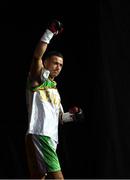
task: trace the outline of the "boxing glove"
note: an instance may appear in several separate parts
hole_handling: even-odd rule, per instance
[[[51,39],[53,38],[53,36],[58,34],[62,32],[63,30],[63,25],[60,21],[56,20],[51,21],[48,25],[48,26],[46,30],[41,38],[41,41],[46,43],[49,44]]]
[[[53,20],[53,21],[49,23],[48,28],[54,35],[56,35],[62,32],[63,30],[63,24],[59,21],[57,20]]]
[[[80,107],[74,106],[70,108],[69,111],[69,112],[73,118],[73,119],[75,122],[80,121],[82,121],[84,119],[84,115],[83,111]]]

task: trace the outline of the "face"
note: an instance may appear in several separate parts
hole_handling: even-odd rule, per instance
[[[46,69],[48,69],[50,71],[50,75],[53,80],[56,76],[58,76],[61,71],[61,70],[63,66],[63,58],[62,58],[58,56],[54,55],[55,56],[51,56],[49,59],[45,60],[44,64]]]

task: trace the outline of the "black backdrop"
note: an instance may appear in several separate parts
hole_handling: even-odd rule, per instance
[[[80,105],[85,113],[85,121],[81,123],[67,124],[60,128],[59,133],[60,139],[60,143],[58,147],[58,152],[65,178],[130,178],[130,118],[130,87],[129,83],[130,77],[129,69],[130,63],[130,57],[129,53],[130,47],[130,37],[129,33],[130,29],[130,12],[129,14],[130,5],[129,1],[117,0],[110,0],[102,1],[82,3],[76,2],[71,4],[68,2],[22,2],[24,1],[11,2],[5,1],[1,3],[1,25],[0,29],[1,57],[1,117],[0,142],[1,146],[0,151],[0,178],[27,178],[28,176],[24,143],[24,138],[27,126],[27,116],[25,98],[25,92],[26,78],[31,60],[32,54],[36,44],[43,32],[49,20],[53,18],[58,18],[63,22],[65,29],[63,36],[54,39],[48,49],[58,49],[64,54],[65,60],[63,71],[57,80],[65,111],[73,104]]]

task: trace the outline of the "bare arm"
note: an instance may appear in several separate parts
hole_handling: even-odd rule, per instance
[[[44,68],[42,60],[42,57],[45,52],[47,48],[48,44],[42,41],[39,41],[39,42],[36,47],[33,55],[32,64],[31,64],[29,77],[32,83],[32,85],[33,87],[38,86],[40,82],[40,78],[41,70]]]
[[[59,21],[55,20],[51,22],[48,26],[48,27],[41,38],[36,47],[33,55],[32,63],[30,68],[29,77],[29,78],[31,82],[32,87],[34,87],[38,86],[41,82],[41,72],[44,67],[43,65],[42,58],[47,48],[47,47],[54,35],[56,35],[62,31],[63,30],[62,25]]]

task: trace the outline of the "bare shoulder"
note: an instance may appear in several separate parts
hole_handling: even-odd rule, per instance
[[[44,69],[44,67],[41,67],[41,69],[39,69],[39,71],[35,73],[34,71],[29,72],[28,79],[30,83],[31,87],[35,87],[40,85],[41,83],[41,76],[42,72]]]

